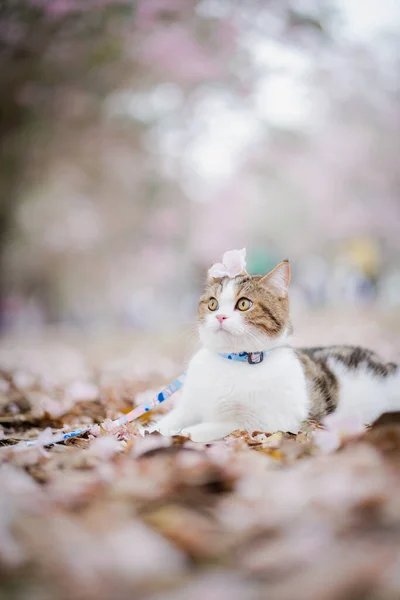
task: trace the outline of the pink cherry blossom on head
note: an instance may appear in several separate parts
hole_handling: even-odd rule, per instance
[[[223,256],[222,263],[215,263],[208,271],[210,277],[215,278],[228,277],[233,278],[242,273],[246,273],[246,249],[244,248],[240,250],[234,250],[225,252]]]

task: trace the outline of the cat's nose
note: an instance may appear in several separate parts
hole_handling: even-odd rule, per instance
[[[221,323],[229,317],[225,315],[216,315],[216,317],[220,324],[223,324]]]

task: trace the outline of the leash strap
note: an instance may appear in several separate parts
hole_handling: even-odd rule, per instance
[[[144,414],[150,411],[170,397],[182,387],[186,377],[186,372],[185,372],[179,376],[170,384],[161,391],[151,400],[136,407],[125,415],[112,421],[112,424],[117,427],[124,425],[137,419]],[[90,432],[93,426],[86,428],[78,429],[64,434],[60,434],[60,439],[56,440],[49,444],[59,443],[78,436],[84,433]],[[25,442],[27,447],[36,445],[37,440],[30,440]]]

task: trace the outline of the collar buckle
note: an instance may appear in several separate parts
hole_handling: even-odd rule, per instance
[[[248,353],[247,359],[249,364],[259,364],[263,362],[264,358],[264,352],[251,352],[253,353]]]

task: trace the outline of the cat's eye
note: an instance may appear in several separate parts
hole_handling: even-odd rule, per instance
[[[217,302],[216,298],[210,298],[209,302],[208,303],[208,307],[210,311],[215,311],[218,307],[218,300]]]
[[[247,311],[252,305],[253,304],[249,299],[245,298],[240,298],[237,303],[236,306],[237,309],[241,311]]]

